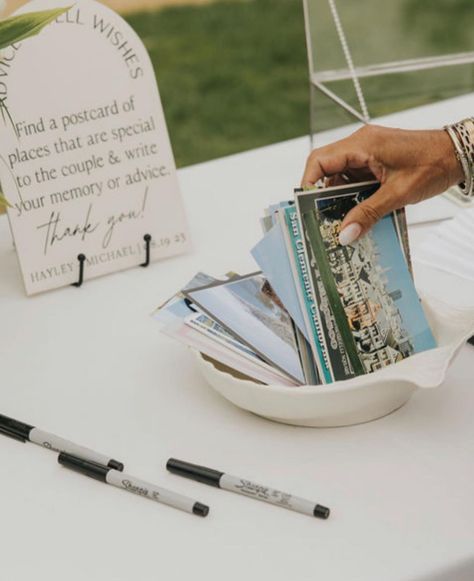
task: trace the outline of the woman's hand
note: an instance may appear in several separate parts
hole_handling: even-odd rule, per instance
[[[456,156],[454,146],[448,134],[443,130],[409,130],[393,129],[371,125],[366,125],[347,138],[326,146],[313,150],[307,161],[302,183],[302,187],[313,186],[320,178],[329,178],[329,183],[334,185],[345,183],[343,175],[351,181],[362,181],[375,179],[381,182],[381,186],[376,193],[349,212],[342,223],[340,238],[341,244],[350,244],[369,229],[376,222],[386,214],[409,204],[413,204],[445,191],[449,187],[463,181],[464,177],[462,167]]]

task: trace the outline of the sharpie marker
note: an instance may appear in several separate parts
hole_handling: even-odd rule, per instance
[[[203,517],[207,516],[209,512],[209,507],[188,497],[159,487],[153,484],[146,482],[124,473],[96,463],[64,453],[59,453],[58,462],[65,467],[100,481],[125,490],[129,492],[156,502],[165,504],[183,511]]]
[[[294,496],[290,494],[255,483],[249,480],[234,476],[209,468],[193,464],[176,459],[170,458],[166,466],[169,471],[175,474],[206,484],[244,495],[251,498],[269,503],[300,513],[324,519],[328,518],[330,513],[330,509],[326,507],[308,500]]]
[[[121,471],[124,469],[124,464],[109,457],[84,447],[78,445],[63,438],[42,430],[38,428],[0,414],[0,433],[7,436],[22,442],[28,441],[53,451],[58,452],[66,452],[85,459],[101,464],[109,466],[111,468]]]

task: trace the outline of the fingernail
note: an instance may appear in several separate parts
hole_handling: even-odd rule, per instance
[[[362,230],[361,224],[356,223],[350,224],[341,231],[339,235],[339,243],[344,246],[348,245],[354,242],[359,236]]]

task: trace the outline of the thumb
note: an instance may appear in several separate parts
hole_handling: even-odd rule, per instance
[[[383,185],[371,196],[366,200],[362,202],[352,209],[348,213],[342,223],[339,238],[340,245],[347,245],[352,243],[365,233],[377,222],[384,216],[398,207],[397,202],[397,197],[390,192],[391,188],[387,185]]]

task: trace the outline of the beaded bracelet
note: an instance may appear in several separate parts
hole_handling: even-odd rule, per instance
[[[464,197],[474,197],[474,118],[468,118],[459,122],[444,127],[451,139],[455,148],[456,156],[462,167],[465,179],[458,186]]]

